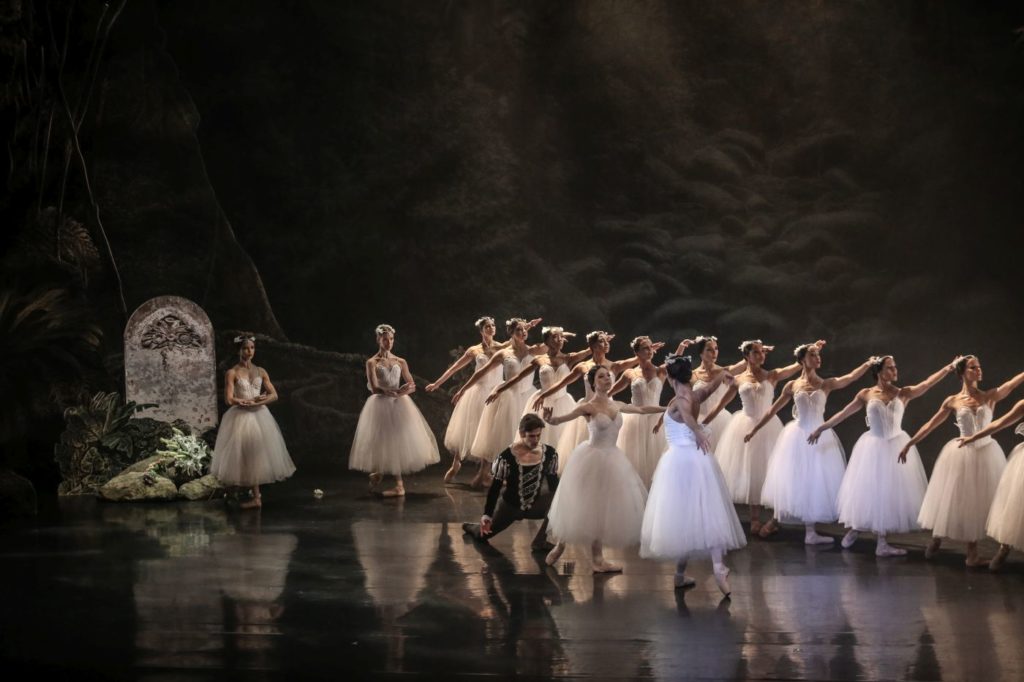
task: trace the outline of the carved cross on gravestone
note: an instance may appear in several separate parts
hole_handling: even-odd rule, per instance
[[[193,301],[173,296],[153,298],[140,306],[130,318],[124,333],[126,399],[138,403],[156,403],[159,407],[146,409],[139,415],[170,422],[181,418],[200,433],[217,424],[216,371],[213,328],[206,313]]]

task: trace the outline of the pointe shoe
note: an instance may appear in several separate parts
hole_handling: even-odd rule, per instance
[[[992,559],[989,564],[989,570],[993,572],[997,572],[1001,570],[1011,548],[1007,545],[1001,545],[995,556]]]
[[[779,525],[772,518],[759,529],[758,534],[759,538],[765,539],[779,532]]]
[[[593,573],[617,573],[622,572],[623,568],[619,565],[610,563],[603,560],[593,563]]]
[[[990,564],[990,560],[984,558],[977,555],[973,556],[974,557],[968,556],[965,560],[965,566],[968,568],[979,568]]]
[[[830,545],[834,543],[834,538],[827,536],[823,536],[815,532],[805,533],[805,545]]]
[[[565,544],[560,542],[555,545],[545,557],[545,562],[548,566],[552,566],[557,563],[557,562],[564,552]]]
[[[257,509],[262,507],[261,499],[261,495],[256,495],[251,499],[245,502],[239,504],[240,509]]]
[[[454,460],[451,466],[444,475],[443,480],[444,483],[450,483],[461,469],[461,464],[455,464],[459,460]]]
[[[693,578],[682,573],[675,573],[673,582],[676,589],[688,589],[696,586],[696,580]]]
[[[850,549],[854,545],[857,540],[859,535],[859,531],[851,528],[844,536],[841,542],[842,549]]]
[[[759,534],[763,526],[763,524],[758,520],[751,520],[750,525],[750,532],[751,536]]]
[[[404,486],[400,485],[396,485],[396,487],[385,491],[381,493],[383,497],[404,497],[405,493]]]
[[[371,491],[379,485],[383,478],[383,475],[379,473],[369,473],[369,488]]]
[[[729,583],[728,578],[730,571],[727,567],[724,566],[720,569],[716,567],[713,570],[714,580],[726,599],[731,597],[731,587]]]
[[[877,557],[890,557],[905,556],[908,552],[904,549],[896,548],[886,544],[879,544],[876,548],[875,553]]]
[[[929,544],[926,548],[924,554],[924,558],[928,560],[932,559],[938,552],[941,546],[941,539],[937,538],[933,538]]]

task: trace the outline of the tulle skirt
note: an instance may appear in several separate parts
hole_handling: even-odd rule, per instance
[[[662,415],[624,414],[622,426],[618,438],[617,445],[625,454],[646,487],[650,488],[659,460],[668,447],[664,426],[656,434],[652,431]]]
[[[833,522],[838,518],[837,501],[845,470],[845,454],[841,444],[833,430],[825,430],[816,444],[812,445],[807,442],[810,431],[800,427],[796,421],[792,421],[783,428],[772,453],[761,497],[763,503],[773,508],[775,518],[781,521],[802,523]]]
[[[713,548],[736,549],[745,546],[746,540],[722,472],[713,455],[703,453],[694,445],[673,444],[662,456],[655,472],[642,524],[640,555],[646,558],[678,559],[692,554],[705,552]]]
[[[723,409],[716,416],[707,426],[709,429],[710,452],[716,452],[718,443],[732,419],[733,414]],[[703,416],[699,419],[703,420]]]
[[[255,409],[233,406],[224,414],[218,431],[209,472],[223,483],[240,486],[251,486],[283,480],[291,476],[295,470],[278,425],[265,405]]]
[[[934,536],[969,542],[977,541],[985,536],[985,525],[1002,475],[1006,466],[1006,458],[1000,446],[992,439],[986,438],[961,448],[956,438],[945,445],[937,458],[918,518],[921,527],[931,529]]]
[[[469,456],[471,447],[476,435],[484,407],[484,401],[493,389],[493,385],[480,381],[466,390],[454,408],[444,438],[444,446],[450,453],[463,459]]]
[[[571,456],[579,445],[589,440],[589,433],[585,417],[578,417],[570,422],[565,423],[555,447],[559,455],[559,474],[563,473]],[[586,399],[579,399],[574,404],[573,409],[583,403]]]
[[[440,461],[436,440],[428,424],[412,400],[408,395],[395,398],[374,394],[368,398],[360,414],[349,457],[349,468],[361,471],[397,475],[420,471],[429,465]]]
[[[879,533],[906,532],[918,528],[917,518],[927,486],[927,479],[917,447],[910,447],[905,463],[898,463],[898,453],[911,438],[903,430],[888,439],[869,432],[863,434],[855,444],[838,495],[839,521],[847,527]]]
[[[548,514],[550,533],[558,539],[573,544],[587,544],[597,540],[610,547],[625,547],[639,543],[647,492],[643,483],[621,451],[616,446],[593,446],[589,440],[575,449],[562,475]]]
[[[758,421],[741,412],[737,412],[731,418],[720,438],[714,453],[719,463],[734,502],[753,505],[763,504],[761,495],[774,445],[782,429],[782,422],[775,416],[758,431],[749,443],[744,443],[744,437],[751,431]]]
[[[559,394],[550,396],[545,400],[545,407],[552,407],[552,416],[557,417],[570,413],[575,408],[576,404],[572,397],[567,393],[560,391]],[[568,422],[556,425],[546,424],[541,437],[542,443],[554,447],[561,457],[561,451],[558,446],[560,437],[565,432]],[[525,404],[523,416],[528,413],[541,414],[531,409],[533,404],[543,390],[538,390],[529,396]]]
[[[1024,549],[1024,443],[1014,448],[998,485],[988,517],[986,527],[988,534],[999,542],[1010,545],[1018,549]]]
[[[470,450],[471,456],[487,461],[493,461],[496,456],[513,442],[517,434],[519,422],[523,414],[529,394],[518,390],[514,387],[501,393],[497,399],[483,408],[478,429]]]

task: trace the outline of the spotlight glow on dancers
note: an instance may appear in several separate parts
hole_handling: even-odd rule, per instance
[[[872,360],[868,360],[844,376],[824,379],[817,374],[822,362],[820,344],[804,344],[794,349],[794,356],[802,368],[801,376],[787,383],[771,408],[743,439],[747,442],[792,399],[795,405],[794,419],[784,426],[771,453],[761,499],[774,509],[773,518],[759,531],[762,538],[774,532],[780,522],[796,522],[805,525],[805,544],[832,544],[833,538],[816,533],[815,523],[831,523],[838,517],[837,500],[845,469],[845,453],[839,439],[831,429],[817,432],[814,444],[809,442],[808,435],[822,424],[827,396],[834,390],[844,388],[866,374]]]
[[[764,345],[759,339],[742,342],[739,348],[746,362],[746,369],[728,389],[716,407],[709,412],[701,422],[706,425],[713,422],[717,415],[738,393],[743,409],[735,413],[720,438],[715,455],[721,467],[734,502],[750,505],[750,533],[760,533],[762,526],[760,519],[762,503],[761,494],[767,472],[770,456],[776,440],[782,429],[781,421],[773,415],[752,439],[745,440],[746,436],[771,408],[776,384],[801,370],[801,364],[797,362],[783,368],[768,370],[763,368],[766,355],[773,347]],[[818,341],[817,346],[824,345],[824,341]]]
[[[956,439],[950,440],[942,449],[936,461],[918,517],[921,527],[933,530],[933,537],[924,554],[929,559],[939,550],[943,537],[967,542],[966,565],[971,568],[988,562],[978,556],[977,542],[985,536],[985,523],[1006,464],[1006,457],[1001,447],[992,438],[984,438],[962,449]],[[939,410],[911,439],[904,451],[922,440],[949,417],[954,416],[961,437],[969,437],[990,424],[995,405],[1024,382],[1024,373],[1019,374],[995,389],[982,390],[979,386],[984,374],[977,356],[969,355],[958,360],[955,369],[962,379],[962,391],[945,399]]]
[[[986,522],[986,533],[1001,543],[999,549],[989,564],[990,570],[997,571],[1001,569],[1012,547],[1024,550],[1024,442],[1016,446],[1010,453],[1006,467],[1000,480]],[[1024,400],[1017,403],[1010,411],[973,435],[958,439],[960,447],[968,447],[973,443],[990,436],[1024,419]],[[1017,435],[1024,435],[1024,425],[1019,425],[1016,430]]]
[[[238,354],[238,361],[225,375],[225,402],[229,407],[222,420],[218,431],[209,472],[225,484],[251,488],[252,498],[241,504],[241,508],[258,508],[263,505],[259,485],[287,479],[296,471],[278,426],[266,406],[276,401],[279,397],[266,370],[252,363],[255,352],[255,340],[253,336],[243,335],[234,339]]]
[[[897,386],[898,370],[894,357],[886,355],[873,358],[870,367],[876,385],[861,390],[847,406],[814,430],[808,437],[808,442],[814,444],[821,435],[862,409],[866,411],[868,430],[855,443],[838,495],[839,521],[849,529],[841,543],[843,548],[850,549],[861,531],[873,531],[877,537],[875,554],[880,557],[903,556],[906,550],[888,545],[887,534],[891,532],[903,533],[917,528],[917,517],[928,482],[916,447],[907,447],[905,453],[899,454],[910,438],[902,428],[902,418],[907,403],[923,395],[954,370],[953,362],[937,371],[919,384],[902,387]]]
[[[444,445],[453,458],[451,466],[444,475],[444,482],[449,483],[461,469],[461,461],[469,455],[471,446],[476,434],[486,398],[501,379],[496,366],[487,373],[459,400],[453,399],[454,407],[444,438]],[[425,386],[427,393],[436,391],[454,374],[472,363],[475,371],[480,370],[495,353],[505,348],[511,343],[511,339],[501,343],[493,341],[496,329],[493,317],[483,316],[474,323],[480,335],[480,343],[470,346],[436,381]],[[486,461],[481,459],[474,482],[478,486],[486,474]],[[528,323],[529,329],[541,321],[537,319]]]
[[[733,383],[733,375],[723,371],[700,389],[691,388],[691,359],[687,356],[671,355],[666,361],[668,380],[675,394],[666,411],[665,432],[669,446],[658,462],[643,518],[640,557],[677,560],[674,582],[676,588],[693,587],[695,580],[685,575],[688,558],[710,553],[716,582],[726,598],[730,596],[729,571],[723,561],[725,552],[745,546],[746,540],[720,467],[710,452],[708,428],[699,424],[697,419],[702,401],[713,395],[721,383]]]
[[[436,440],[424,417],[409,396],[417,389],[406,360],[391,354],[396,331],[390,325],[381,324],[375,330],[379,351],[366,361],[367,386],[371,393],[360,414],[349,456],[349,468],[369,473],[371,489],[379,484],[384,474],[395,476],[395,487],[381,493],[386,497],[400,497],[406,495],[402,475],[415,472],[440,461]]]
[[[586,420],[590,437],[576,448],[569,463],[565,466],[548,515],[550,532],[560,542],[548,555],[546,561],[551,566],[560,557],[566,543],[591,545],[593,572],[598,573],[622,571],[621,567],[606,561],[603,556],[603,546],[624,547],[639,543],[647,489],[624,454],[615,444],[624,414],[657,414],[666,408],[655,406],[634,406],[612,400],[609,395],[613,382],[610,370],[603,366],[594,366],[587,372],[586,379],[594,395],[565,416],[553,417],[551,408],[544,408],[544,419],[550,424],[557,424],[581,417]]]

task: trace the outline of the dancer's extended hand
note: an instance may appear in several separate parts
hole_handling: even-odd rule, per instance
[[[538,397],[532,404],[531,409],[535,412],[539,412],[544,409],[544,400],[542,397]]]
[[[710,440],[704,430],[700,430],[694,434],[697,447],[706,454],[711,453]]]
[[[813,445],[817,443],[822,433],[822,429],[817,428],[808,436],[807,441],[809,444]]]
[[[542,416],[545,422],[552,424],[553,407],[544,407],[543,409]]]
[[[483,536],[491,534],[492,524],[492,519],[487,516],[482,516],[480,522],[480,532],[481,536]]]
[[[898,462],[902,464],[906,462],[907,454],[911,446],[909,444],[903,447],[899,453],[898,458]]]
[[[488,396],[485,400],[485,405],[488,405],[494,402],[500,396],[500,392],[496,387]]]
[[[438,384],[436,383],[430,383],[425,386],[424,390],[429,393],[433,392],[439,388]]]
[[[663,426],[665,417],[663,412],[652,429],[653,434],[657,434]]]
[[[458,391],[452,396],[451,401],[453,405],[457,405],[457,404],[461,398],[463,393],[461,389]]]

